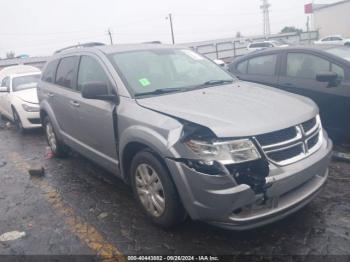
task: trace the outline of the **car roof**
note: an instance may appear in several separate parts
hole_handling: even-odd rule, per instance
[[[342,38],[342,36],[340,35],[329,35],[322,38],[323,39],[331,37],[338,37]]]
[[[106,45],[102,45],[91,47],[76,47],[68,49],[58,53],[59,55],[72,53],[84,51],[91,51],[96,52],[96,50],[100,50],[102,52],[106,54],[119,53],[133,51],[149,50],[170,49],[187,49],[186,47],[173,45],[161,44],[146,43],[144,44],[128,44]]]
[[[41,75],[41,72],[39,71],[35,72],[34,72],[18,73],[10,74],[9,76],[13,78],[16,77],[26,76],[31,75]]]
[[[345,46],[333,45],[302,45],[298,46],[291,46],[275,48],[276,47],[264,49],[249,53],[238,58],[233,61],[233,63],[236,63],[245,59],[265,54],[269,54],[278,53],[285,51],[300,51],[321,52],[319,53],[324,52],[329,49],[335,48],[339,48],[349,50],[350,52],[350,48]],[[345,61],[346,64],[350,64],[350,62],[340,57],[339,57],[327,52],[327,55]]]
[[[275,48],[272,48],[260,50],[253,53],[249,53],[248,55],[252,54],[253,55],[261,53],[271,52],[276,51],[291,50],[295,50],[314,51],[319,51],[319,50],[323,51],[334,48],[341,48],[346,49],[350,51],[350,49],[349,48],[345,46],[333,45],[300,45],[298,46],[291,46]]]

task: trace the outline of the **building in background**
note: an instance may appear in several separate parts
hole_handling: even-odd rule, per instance
[[[346,0],[326,5],[313,5],[312,10],[308,9],[304,9],[306,14],[306,11],[311,11],[313,14],[314,25],[314,29],[319,31],[319,35],[321,38],[330,35],[341,35],[344,37],[350,37],[350,0]]]

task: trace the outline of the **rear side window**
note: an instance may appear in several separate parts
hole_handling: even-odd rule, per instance
[[[67,88],[74,89],[76,88],[77,70],[79,62],[79,57],[77,56],[73,56],[69,57],[66,57],[61,59],[60,63],[59,63],[56,75],[56,80],[55,82],[56,84]]]
[[[108,76],[106,74],[104,70],[101,66],[94,58],[87,56],[82,56],[81,59],[79,69],[77,91],[81,91],[83,85],[87,83],[97,82],[101,83],[102,82],[108,84],[109,82]]]
[[[261,56],[250,59],[248,65],[248,74],[263,75],[265,75],[270,76],[275,75],[277,59],[277,55],[268,55],[266,56]]]
[[[44,71],[42,76],[42,80],[48,82],[53,83],[55,78],[56,71],[58,63],[58,60],[54,60],[54,61],[49,62],[47,66],[46,67],[45,71]]]

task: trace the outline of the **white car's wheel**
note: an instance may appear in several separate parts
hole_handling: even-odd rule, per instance
[[[17,113],[16,109],[13,108],[13,115],[14,123],[16,128],[19,133],[23,133],[25,129],[24,130],[23,125],[18,113]]]

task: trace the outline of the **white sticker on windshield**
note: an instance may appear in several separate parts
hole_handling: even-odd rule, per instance
[[[204,60],[204,58],[196,53],[190,50],[181,50],[181,51],[190,57],[195,60]]]

